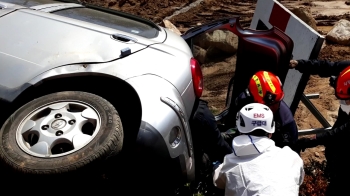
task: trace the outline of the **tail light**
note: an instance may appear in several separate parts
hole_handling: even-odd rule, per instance
[[[198,98],[202,96],[203,88],[203,77],[200,65],[198,61],[195,58],[191,58],[190,62],[191,68],[192,78],[195,94],[197,98]]]

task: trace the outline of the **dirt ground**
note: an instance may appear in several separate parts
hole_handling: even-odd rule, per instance
[[[158,24],[162,25],[162,20],[165,18],[169,19],[182,33],[192,27],[224,17],[240,16],[240,20],[243,27],[248,27],[253,16],[256,4],[256,0],[197,0],[198,5],[186,11],[181,11],[196,0],[97,0],[83,0],[83,1],[135,14],[151,20]],[[202,97],[208,101],[213,112],[216,113],[224,108],[228,82],[234,71],[234,67],[230,66],[236,57],[230,57],[218,63],[210,64],[203,66],[205,90]],[[349,2],[343,1],[321,0],[323,1],[305,0],[299,0],[295,1],[279,1],[288,8],[292,8],[302,6],[310,8],[313,16],[316,19],[318,31],[321,35],[325,35],[339,19],[350,19],[350,9]],[[329,85],[329,78],[321,78],[317,76],[311,76],[304,94],[319,93],[320,98],[311,100],[316,107],[330,123],[332,126],[336,119],[339,104],[334,95],[334,91]],[[323,59],[333,61],[350,59],[350,47],[325,42],[323,47],[319,55],[319,59]],[[295,117],[299,129],[305,129],[318,128],[323,127],[304,105],[300,103],[296,112]],[[311,159],[321,162],[324,160],[324,147],[316,147],[318,148],[308,149],[301,155],[307,165]]]

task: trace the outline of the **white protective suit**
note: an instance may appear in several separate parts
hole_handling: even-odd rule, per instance
[[[258,137],[246,135],[240,135],[233,139],[233,147],[234,153],[225,156],[224,161],[216,170],[213,178],[215,186],[222,189],[225,189],[225,195],[228,196],[264,196],[297,196],[299,192],[299,186],[303,183],[304,175],[303,162],[299,155],[286,146],[282,148],[276,147],[274,141],[266,137]]]

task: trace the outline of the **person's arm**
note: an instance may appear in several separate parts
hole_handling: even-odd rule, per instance
[[[322,145],[324,145],[333,140],[334,139],[345,137],[348,137],[350,134],[350,120],[348,115],[340,108],[338,110],[338,115],[337,119],[332,128],[332,129],[325,131],[322,132],[315,135],[315,139],[317,139],[318,143]]]
[[[319,145],[326,145],[331,142],[338,139],[342,138],[346,138],[349,137],[350,133],[350,121],[348,121],[342,125],[341,126],[330,129],[331,130],[326,129],[320,133],[311,135],[310,138],[300,138],[297,142],[299,148],[303,151],[307,148],[311,148],[315,147]]]
[[[221,172],[221,170],[223,166],[223,164],[220,164],[218,168],[215,169],[215,172],[213,176],[213,182],[216,187],[221,189],[225,189],[226,183],[226,177],[224,172]]]
[[[347,67],[350,66],[350,61],[340,61],[334,62],[323,60],[319,60],[313,59],[315,60],[291,60],[290,66],[295,69],[302,73],[308,73],[312,75],[318,75],[321,77],[326,77],[335,76],[339,75],[340,72]]]
[[[293,115],[290,109],[287,104],[283,101],[281,101],[280,106],[278,113],[274,114],[276,123],[276,129],[274,134],[280,134],[280,137],[275,139],[276,145],[277,146],[281,146],[279,147],[285,146],[289,146],[291,149],[299,154],[299,151],[297,147],[296,149],[296,142],[298,139],[298,129]],[[278,127],[279,124],[282,124],[282,127]]]
[[[297,147],[296,148],[296,143],[298,139],[298,131],[297,126],[295,121],[294,120],[289,123],[288,123],[282,127],[282,134],[284,133],[288,135],[288,137],[285,137],[284,145],[282,146],[289,146],[291,149],[299,154],[299,151]]]
[[[330,129],[331,130],[324,131],[320,133],[316,134],[316,140],[318,141],[318,145],[325,145],[335,139],[347,137],[350,135],[349,133],[350,129],[350,121],[349,121],[344,124],[338,127]]]

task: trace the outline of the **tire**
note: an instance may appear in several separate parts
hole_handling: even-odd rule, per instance
[[[11,115],[3,125],[0,132],[0,157],[4,165],[21,174],[52,176],[56,174],[70,174],[88,168],[100,167],[109,157],[114,157],[120,153],[123,145],[123,130],[121,120],[117,111],[108,101],[96,95],[89,93],[74,91],[67,91],[50,94],[36,99],[24,105]]]

